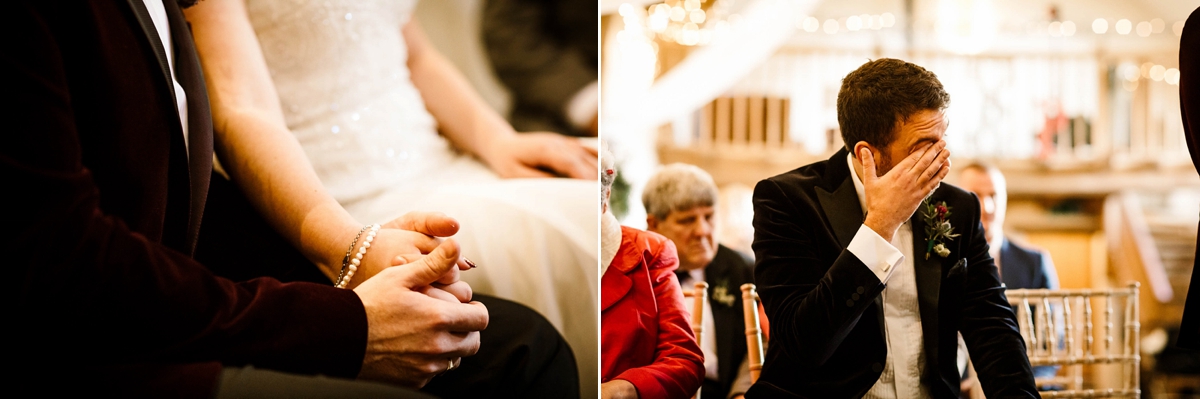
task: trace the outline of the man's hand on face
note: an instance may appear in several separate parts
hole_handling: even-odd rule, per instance
[[[448,293],[432,286],[455,268],[460,258],[459,247],[453,239],[447,239],[429,254],[406,264],[385,269],[372,278],[362,283],[354,290],[363,302],[368,322],[368,342],[359,378],[389,382],[418,389],[428,383],[430,379],[460,362],[462,357],[474,355],[480,347],[479,332],[487,326],[489,318],[486,307],[479,302],[460,303],[462,293]]]
[[[863,182],[867,206],[867,215],[864,224],[873,230],[886,240],[891,241],[899,227],[910,218],[923,199],[933,192],[948,173],[950,168],[949,151],[944,140],[940,140],[912,153],[883,176],[878,176],[874,157],[870,150],[862,148],[859,155],[863,168]]]

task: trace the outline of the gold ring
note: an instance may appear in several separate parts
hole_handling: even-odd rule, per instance
[[[455,368],[455,362],[453,358],[449,359],[448,360],[448,367],[446,370],[447,373]]]

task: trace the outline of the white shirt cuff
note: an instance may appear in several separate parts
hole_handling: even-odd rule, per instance
[[[882,283],[887,283],[892,273],[904,260],[904,254],[866,225],[861,225],[858,231],[846,249],[854,255],[874,273]]]
[[[593,118],[598,114],[599,96],[598,86],[597,82],[593,82],[578,91],[569,101],[565,110],[565,114],[568,121],[575,127],[580,129],[589,128]]]

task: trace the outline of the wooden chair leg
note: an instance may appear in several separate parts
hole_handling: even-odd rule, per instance
[[[763,347],[761,326],[759,318],[758,305],[758,297],[755,285],[747,283],[742,285],[745,330],[749,361],[749,367],[752,383],[757,381],[760,375],[763,363]]]
[[[692,318],[692,328],[698,345],[702,345],[702,336],[704,332],[703,325],[703,307],[707,299],[707,295],[708,283],[702,281],[695,283],[694,289],[690,294],[684,296],[691,296],[694,302]],[[700,389],[692,398],[695,399],[700,399],[701,395]]]

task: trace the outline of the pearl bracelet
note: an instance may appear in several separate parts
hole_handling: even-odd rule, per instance
[[[335,287],[340,286],[342,281],[346,275],[351,255],[353,253],[354,249],[362,235],[370,226],[363,226],[358,233],[348,248],[343,260],[341,270],[334,284]]]
[[[372,224],[361,229],[355,239],[351,244],[343,260],[341,272],[334,286],[338,288],[345,288],[361,264],[362,260],[380,228],[379,224]],[[367,234],[357,252],[352,252],[362,235],[367,229],[371,230]]]

